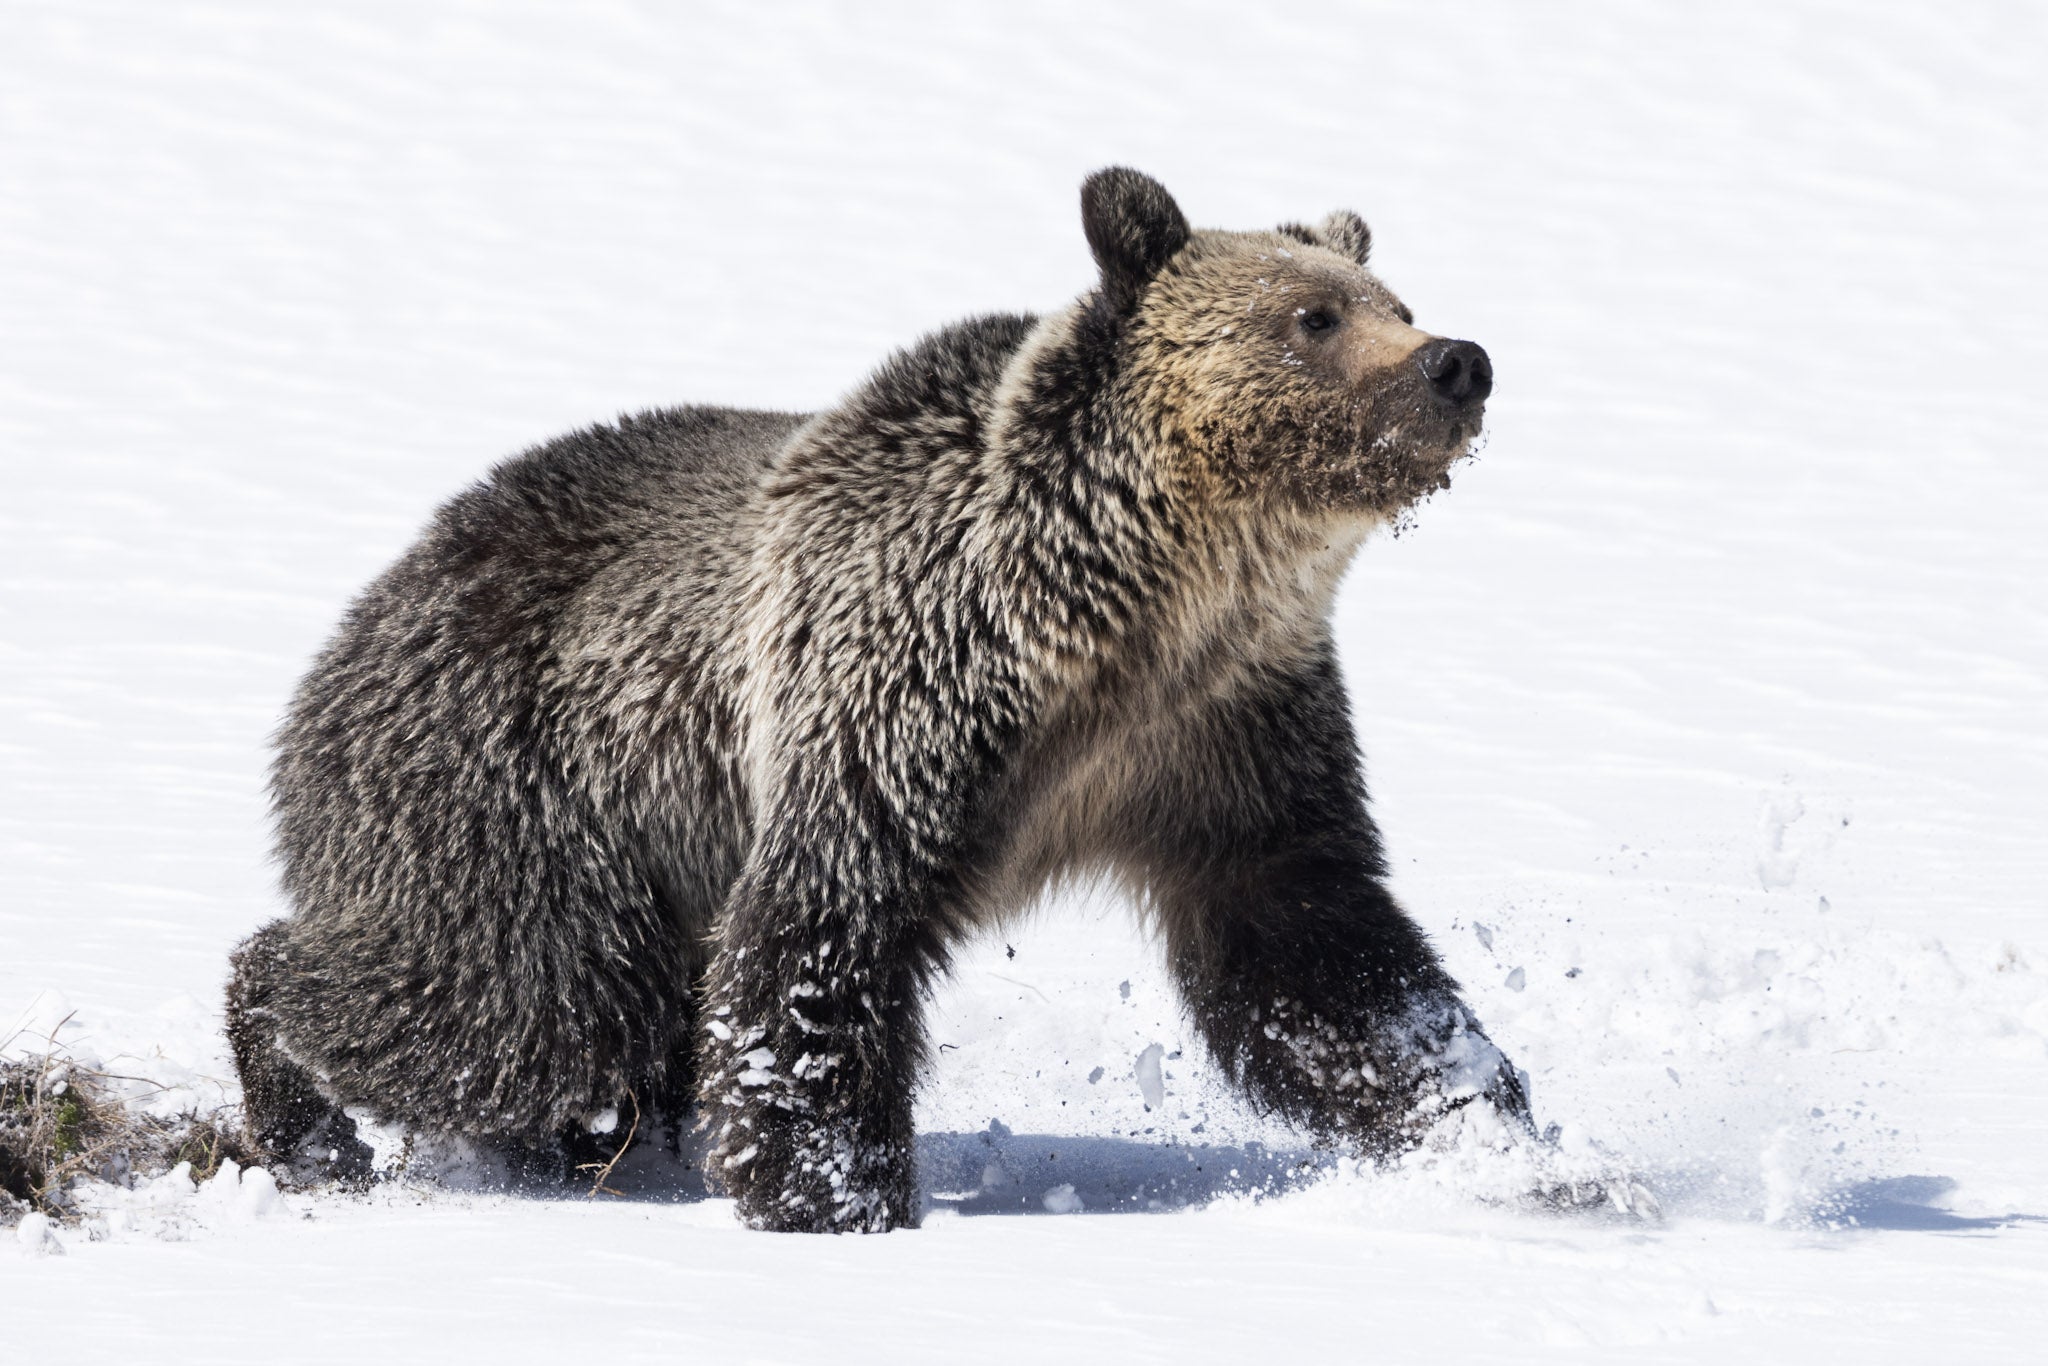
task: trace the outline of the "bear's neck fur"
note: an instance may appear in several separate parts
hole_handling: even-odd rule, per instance
[[[1049,602],[1081,600],[1114,608],[1076,638],[1056,630],[1044,643],[1051,654],[1096,668],[1114,664],[1169,692],[1225,686],[1230,674],[1312,651],[1323,637],[1336,587],[1375,520],[1353,507],[1315,513],[1282,498],[1249,498],[1220,475],[1170,412],[1133,394],[1152,380],[1131,362],[1124,332],[1093,295],[1037,324],[1011,357],[994,392],[980,467],[993,498],[985,507],[1008,538],[1002,550],[1018,562],[1041,566],[1041,592]]]

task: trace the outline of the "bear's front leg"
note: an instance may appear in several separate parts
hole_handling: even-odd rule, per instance
[[[1320,1136],[1382,1158],[1410,1148],[1447,1115],[1474,1106],[1468,1121],[1495,1127],[1506,1142],[1532,1133],[1524,1087],[1515,1069],[1479,1028],[1423,934],[1387,893],[1379,836],[1368,814],[1345,697],[1327,641],[1294,673],[1269,676],[1262,690],[1224,704],[1172,757],[1163,799],[1146,808],[1147,881],[1177,984],[1211,1052],[1253,1100]]]
[[[1441,1121],[1472,1106],[1464,1118],[1504,1144],[1534,1135],[1526,1094],[1516,1069],[1480,1028],[1431,952],[1392,904],[1369,893],[1316,903],[1332,889],[1278,876],[1256,890],[1241,883],[1235,904],[1181,905],[1174,913],[1186,930],[1170,934],[1172,966],[1195,1023],[1215,1056],[1254,1100],[1326,1140],[1339,1141],[1374,1159],[1394,1156],[1420,1143]]]
[[[874,1232],[916,1225],[918,1212],[912,1120],[913,1091],[923,1054],[922,989],[937,956],[919,922],[919,898],[893,869],[883,872],[880,847],[851,848],[833,841],[771,838],[734,891],[723,920],[707,993],[699,1096],[714,1141],[706,1161],[707,1176],[733,1196],[747,1226],[769,1231]]]

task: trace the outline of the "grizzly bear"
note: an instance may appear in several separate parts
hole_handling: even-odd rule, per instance
[[[253,1130],[279,1156],[350,1149],[349,1106],[407,1126],[511,1146],[559,1143],[621,1106],[697,1116],[711,1130],[706,1172],[758,1229],[883,1230],[917,1222],[911,1101],[927,1047],[921,1007],[954,947],[1064,874],[1105,873],[1127,888],[1157,933],[1190,1019],[1223,1071],[1253,1102],[1325,1139],[1377,1158],[1400,1153],[1461,1106],[1492,1107],[1495,1131],[1528,1131],[1524,1081],[1484,1036],[1424,935],[1390,896],[1328,618],[1337,583],[1365,537],[1441,487],[1479,434],[1493,372],[1479,345],[1430,336],[1367,266],[1370,232],[1355,213],[1267,231],[1194,231],[1161,184],[1125,168],[1086,179],[1081,217],[1101,278],[1058,314],[983,316],[937,332],[893,357],[837,406],[811,415],[693,407],[647,413],[557,439],[510,460],[441,510],[418,543],[360,597],[301,685],[280,735],[272,789],[289,916],[254,935],[234,956],[228,1022]]]

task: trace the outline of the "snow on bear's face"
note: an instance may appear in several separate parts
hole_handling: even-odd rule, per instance
[[[1439,338],[1414,327],[1409,309],[1364,265],[1370,234],[1355,214],[1338,213],[1314,229],[1291,226],[1272,232],[1195,232],[1152,279],[1134,310],[1132,340],[1147,405],[1228,496],[1254,500],[1278,499],[1296,509],[1377,519],[1391,517],[1448,484],[1450,468],[1479,438],[1493,373],[1485,352],[1474,343]]]

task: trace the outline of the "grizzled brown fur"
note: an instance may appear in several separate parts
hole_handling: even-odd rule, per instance
[[[804,416],[689,407],[566,436],[508,463],[443,510],[417,546],[359,600],[301,688],[281,736],[273,789],[291,914],[238,953],[229,1022],[253,1117],[272,1148],[341,1150],[347,1104],[414,1125],[512,1145],[548,1143],[625,1099],[678,1112],[694,1102],[714,1132],[708,1171],[757,1228],[875,1231],[916,1221],[910,1101],[926,1048],[920,1005],[961,937],[1068,872],[1106,870],[1127,884],[1157,927],[1192,1018],[1223,1067],[1261,1104],[1371,1153],[1398,1152],[1439,1116],[1477,1099],[1526,1124],[1518,1077],[1478,1031],[1423,936],[1388,895],[1327,618],[1336,583],[1365,534],[1437,488],[1478,431],[1491,371],[1478,347],[1431,339],[1365,267],[1370,235],[1355,214],[1267,232],[1194,231],[1156,181],[1111,169],[1083,186],[1083,225],[1102,273],[1098,286],[1058,315],[981,317],[935,334],[894,358],[835,409]]]

